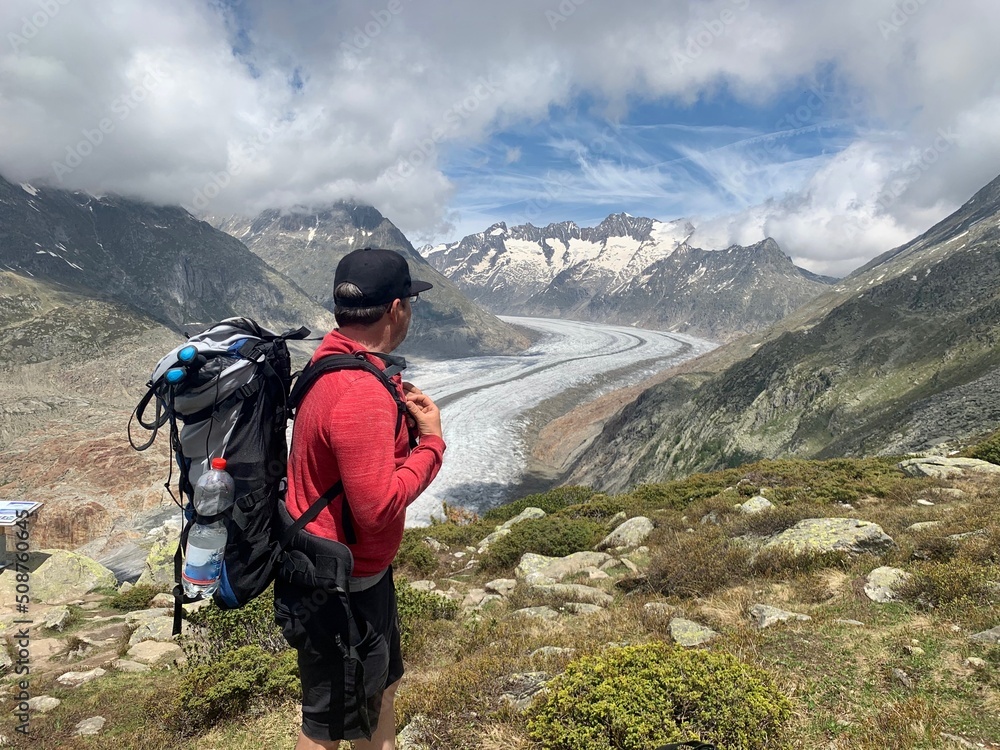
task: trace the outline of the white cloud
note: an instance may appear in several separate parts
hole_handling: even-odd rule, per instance
[[[850,95],[826,103],[822,117],[869,124],[839,153],[807,161],[788,154],[747,171],[739,185],[725,176],[740,168],[739,152],[688,156],[716,173],[738,210],[711,222],[712,198],[659,167],[642,171],[583,157],[573,183],[587,196],[607,190],[627,201],[630,184],[650,201],[692,191],[689,213],[705,213],[704,237],[758,239],[753,232],[773,233],[792,255],[815,268],[839,271],[914,234],[996,175],[1000,161],[1000,95],[996,90],[1000,6],[991,0],[850,0],[834,4],[821,0],[720,0],[668,4],[647,0],[629,3],[586,2],[553,23],[554,2],[455,3],[444,0],[378,0],[341,3],[192,0],[142,4],[123,0],[4,0],[0,18],[0,172],[7,177],[189,205],[200,195],[219,192],[208,207],[213,212],[251,212],[266,206],[318,203],[345,197],[372,202],[408,232],[427,236],[445,231],[456,188],[440,171],[443,150],[477,143],[510,124],[543,122],[552,105],[564,105],[583,92],[594,97],[611,117],[623,113],[636,100],[661,98],[690,103],[725,89],[749,104],[760,104],[826,69]],[[911,170],[943,127],[956,143],[915,179]],[[878,196],[899,176],[908,186],[889,207]],[[54,169],[74,152],[90,151],[68,172]]]

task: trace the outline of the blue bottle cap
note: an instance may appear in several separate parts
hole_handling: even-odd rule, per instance
[[[195,357],[197,353],[197,348],[193,345],[187,345],[180,350],[177,355],[179,360],[185,363],[191,362]]]
[[[181,381],[185,377],[186,373],[182,368],[170,368],[165,375],[166,381],[171,384],[175,384]]]

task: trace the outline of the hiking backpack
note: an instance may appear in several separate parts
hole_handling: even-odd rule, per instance
[[[406,408],[389,378],[403,368],[393,363],[384,372],[361,355],[330,355],[308,365],[295,381],[286,341],[306,339],[311,332],[305,327],[276,334],[248,318],[228,318],[193,336],[160,360],[132,417],[153,434],[142,445],[133,441],[129,422],[129,440],[135,450],[145,450],[154,443],[158,429],[169,424],[173,462],[179,472],[177,488],[180,499],[174,496],[169,475],[165,487],[185,515],[179,542],[174,558],[174,634],[181,632],[182,604],[191,602],[183,593],[181,575],[188,534],[193,524],[213,522],[218,516],[201,517],[193,505],[194,487],[201,475],[210,468],[211,458],[224,458],[235,485],[235,500],[230,509],[221,514],[228,533],[219,585],[212,598],[221,609],[238,609],[262,593],[274,579],[291,538],[344,490],[340,481],[328,490],[290,527],[282,523],[277,509],[282,506],[286,483],[287,423],[313,383],[326,372],[344,369],[362,369],[371,372],[387,387],[395,400],[400,420]],[[348,544],[354,542],[349,507],[345,497],[342,509]],[[155,398],[155,417],[146,422],[145,410]]]

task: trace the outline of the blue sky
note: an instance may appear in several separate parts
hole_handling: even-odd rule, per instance
[[[8,179],[183,205],[198,215],[252,215],[266,208],[316,208],[340,199],[374,205],[417,244],[454,240],[498,221],[544,223],[568,220],[587,225],[619,211],[666,220],[686,217],[697,226],[692,241],[711,249],[773,237],[794,260],[816,272],[840,275],[926,230],[1000,173],[1000,44],[1000,4],[992,0],[797,0],[633,0],[626,6],[606,0],[507,0],[500,4],[447,0],[173,0],[169,3],[93,0],[86,3],[6,0],[0,7],[0,169]]]

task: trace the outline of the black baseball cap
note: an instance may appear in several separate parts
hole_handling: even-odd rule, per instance
[[[354,283],[364,294],[360,299],[340,299],[335,297],[335,304],[345,307],[372,307],[389,303],[396,299],[401,299],[432,289],[432,284],[422,281],[412,280],[406,259],[399,253],[393,250],[377,248],[365,248],[350,252],[340,260],[335,273],[334,291],[341,283]]]

